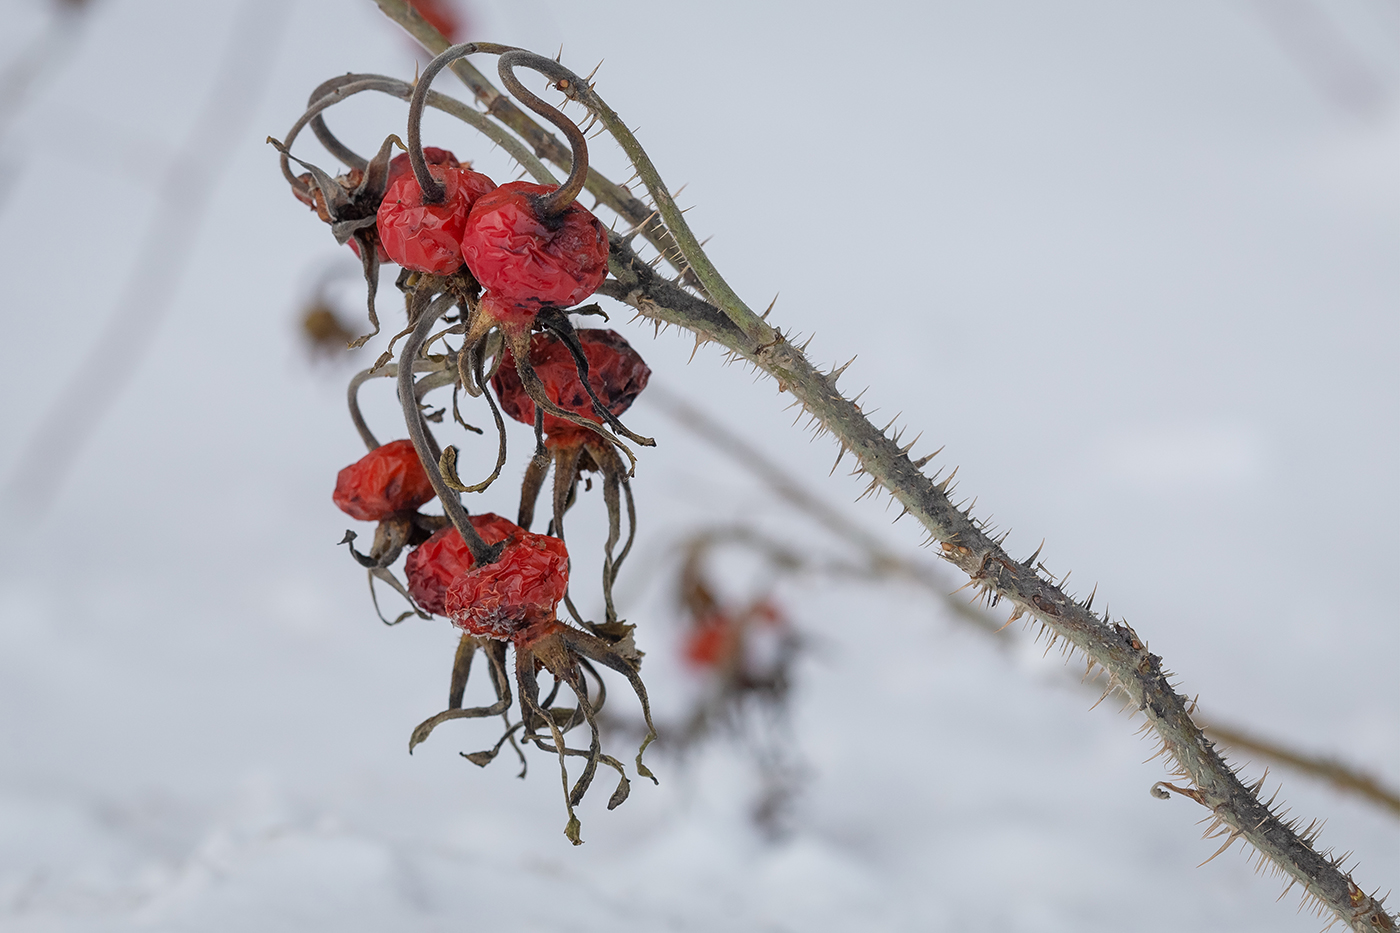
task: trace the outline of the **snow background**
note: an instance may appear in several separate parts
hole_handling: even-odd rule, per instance
[[[128,287],[173,293],[128,383],[116,377],[58,416],[60,430],[111,404],[92,436],[48,450],[41,475],[69,464],[50,509],[9,480],[0,592],[0,930],[600,929],[623,930],[1314,930],[1321,926],[1235,849],[1208,865],[1192,804],[1147,796],[1165,770],[1114,702],[1098,706],[1027,631],[1004,653],[913,589],[813,580],[780,586],[779,596],[820,646],[800,667],[792,726],[810,771],[792,836],[774,844],[747,822],[756,774],[741,749],[720,743],[686,764],[654,757],[661,779],[609,814],[603,785],[582,806],[586,846],[569,847],[553,760],[536,753],[526,782],[505,759],[482,772],[455,755],[494,740],[494,726],[450,723],[409,758],[408,730],[443,704],[454,636],[444,622],[381,627],[338,540],[348,523],[329,501],[334,472],[361,454],[342,405],[347,366],[308,364],[294,322],[319,267],[339,257],[324,228],[288,196],[264,136],[284,132],[317,82],[348,69],[413,75],[413,48],[369,3],[104,0],[5,131],[0,296],[9,337],[0,380],[0,476],[14,478],[60,386],[107,350],[98,340]],[[813,358],[838,363],[859,354],[842,383],[937,446],[1019,555],[1049,538],[1041,559],[1129,619],[1210,716],[1354,762],[1394,782],[1400,774],[1399,634],[1388,592],[1399,557],[1396,294],[1400,294],[1400,9],[1388,0],[1233,0],[1227,3],[653,4],[472,0],[473,36],[555,52],[582,73],[604,58],[597,89],[633,126],[685,204],[712,257],[739,292],[812,340]],[[643,538],[623,583],[658,709],[675,711],[693,686],[676,662],[667,547],[699,523],[736,519],[839,550],[643,399],[627,420],[659,441],[636,472]],[[794,427],[774,386],[673,334],[660,336],[613,317],[668,387],[698,400],[828,498],[911,554],[920,537],[831,465],[835,447]],[[271,69],[235,142],[201,219],[178,238],[189,258],[147,277],[139,253],[230,37],[253,9]],[[1295,813],[1329,820],[1321,842],[1354,851],[1361,885],[1386,891],[1400,872],[1400,832],[1392,819],[1303,778],[1275,772]],[[403,125],[398,102],[356,100],[331,121],[361,152]],[[44,29],[47,4],[3,0],[2,61]],[[502,160],[445,119],[424,133],[503,178]],[[514,510],[511,474],[476,507]],[[593,494],[570,529],[584,541],[601,508]],[[616,179],[619,154],[600,140],[593,158]],[[388,426],[393,408],[383,392],[369,417]]]

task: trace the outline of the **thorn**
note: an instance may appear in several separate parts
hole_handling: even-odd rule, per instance
[[[1029,568],[1034,567],[1036,559],[1037,559],[1043,548],[1045,541],[1043,538],[1042,541],[1035,551],[1023,562],[1023,566]]]
[[[955,466],[952,472],[939,485],[935,487],[940,493],[946,494],[949,486],[958,471],[958,467]]]
[[[827,378],[834,384],[844,372],[854,361],[856,357],[854,355],[848,362],[833,370],[827,374]]]
[[[682,184],[679,188],[674,191],[670,193],[672,199],[678,198],[688,185],[688,182]]]
[[[1014,606],[1013,611],[1008,620],[996,632],[999,633],[1004,630],[1013,623],[1024,616],[1025,612],[1024,608],[1018,606]]]
[[[907,456],[912,449],[922,437],[922,431],[920,434],[916,436],[914,440],[900,450],[901,455]]]
[[[1099,699],[1090,707],[1090,711],[1096,708],[1107,698],[1118,685],[1116,679],[1110,676],[1109,684]]]
[[[695,336],[695,344],[689,359],[688,362],[693,362],[694,357],[702,345],[708,341],[701,334],[697,332]]]
[[[844,443],[841,446],[834,464],[829,473],[829,476],[834,475],[834,471],[839,465],[848,449]]]
[[[1084,604],[1084,609],[1089,612],[1092,608],[1092,604],[1097,590],[1097,584],[1095,584],[1092,592]]]
[[[559,47],[558,53],[556,55],[555,60],[557,63],[561,62],[562,56],[562,42]]]
[[[584,80],[591,86],[592,80],[599,70],[605,59],[602,59],[595,67]]]
[[[945,449],[946,444],[928,455],[912,462],[913,466],[920,470]]]
[[[1213,860],[1229,848],[1233,843],[1243,832],[1237,829],[1232,829],[1229,834],[1226,840],[1216,852],[1212,856],[1196,867],[1201,867]]]
[[[877,479],[872,479],[871,483],[861,495],[855,500],[858,502],[875,492],[879,487],[879,483]]]

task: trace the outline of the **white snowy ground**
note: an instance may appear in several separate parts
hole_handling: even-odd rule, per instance
[[[504,759],[482,772],[455,755],[489,743],[494,726],[453,722],[409,758],[409,728],[442,705],[454,637],[445,622],[382,628],[338,539],[349,523],[329,501],[335,471],[361,454],[341,402],[349,364],[306,364],[293,321],[317,268],[340,255],[325,229],[289,197],[264,136],[284,133],[315,83],[349,69],[413,75],[412,47],[367,2],[263,2],[272,72],[198,226],[171,305],[129,384],[103,384],[90,401],[117,393],[99,431],[40,463],[71,466],[52,506],[35,518],[30,490],[8,489],[0,593],[0,929],[11,930],[1155,930],[1310,931],[1321,925],[1235,849],[1207,865],[1193,804],[1147,795],[1165,769],[1116,703],[1094,709],[1063,663],[1022,632],[1003,653],[913,590],[806,579],[779,594],[818,646],[800,668],[793,727],[811,773],[788,840],[770,844],[746,822],[755,774],[740,751],[718,744],[685,768],[658,754],[659,788],[637,782],[626,805],[607,814],[603,786],[582,807],[586,846],[568,846],[555,764],[539,753],[525,782]],[[811,342],[818,361],[857,359],[842,382],[935,446],[1021,554],[1047,538],[1043,560],[1135,625],[1210,715],[1400,780],[1400,630],[1395,621],[1400,255],[1400,10],[1383,0],[1189,3],[644,4],[474,0],[474,36],[562,53],[581,72],[605,58],[597,86],[648,145],[732,284]],[[5,364],[0,370],[0,471],[13,478],[54,394],[97,348],[154,218],[155,190],[209,90],[241,4],[106,0],[5,136],[6,201],[0,208]],[[640,401],[628,421],[660,442],[636,471],[643,540],[624,587],[658,709],[673,712],[693,685],[675,663],[667,547],[701,522],[743,519],[830,551],[840,548],[774,503],[758,484]],[[918,530],[856,497],[858,481],[826,474],[836,450],[791,425],[785,396],[717,353],[627,321],[613,317],[667,386],[693,397],[893,544],[917,554]],[[1360,884],[1385,891],[1400,878],[1400,823],[1303,778],[1276,771],[1295,813],[1328,819],[1322,844],[1354,850]],[[361,151],[403,127],[398,103],[356,101],[331,121]],[[4,0],[0,52],[9,57],[43,25],[45,3]],[[501,156],[443,120],[426,135],[508,178]],[[523,435],[508,475],[475,507],[511,512]],[[596,492],[570,530],[582,541],[599,530]],[[393,408],[380,386],[370,416],[388,432]],[[594,160],[623,177],[615,147],[598,141]]]

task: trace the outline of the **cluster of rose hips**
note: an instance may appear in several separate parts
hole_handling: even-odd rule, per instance
[[[614,578],[636,531],[624,436],[647,446],[653,442],[628,431],[618,419],[646,385],[651,371],[622,337],[608,329],[576,329],[567,314],[596,291],[608,273],[609,239],[600,221],[575,200],[587,175],[587,143],[574,123],[521,86],[513,70],[522,66],[547,72],[548,59],[505,47],[467,44],[453,47],[430,63],[412,90],[405,153],[391,158],[399,137],[390,136],[372,159],[363,159],[333,137],[321,114],[329,105],[363,89],[403,95],[404,84],[376,76],[350,75],[323,84],[279,151],[294,192],[360,257],[368,286],[371,323],[379,330],[374,298],[380,263],[397,263],[408,323],[375,366],[351,379],[350,414],[370,453],[340,472],[333,500],[347,515],[378,524],[369,553],[356,551],[353,531],[343,541],[372,577],[394,587],[414,608],[399,616],[444,616],[462,630],[446,709],[416,727],[410,750],[448,719],[504,716],[506,730],[493,748],[465,756],[483,766],[507,743],[545,748],[557,754],[566,787],[569,839],[579,842],[575,810],[600,764],[616,769],[621,779],[608,807],[625,800],[629,784],[622,764],[602,751],[596,714],[606,695],[595,663],[625,675],[641,703],[649,731],[641,750],[655,737],[631,627],[617,617],[612,597]],[[569,178],[559,187],[513,182],[499,186],[444,149],[422,147],[418,132],[431,81],[447,63],[475,51],[497,52],[503,81],[517,98],[564,131],[574,157]],[[569,597],[569,560],[563,522],[586,472],[599,472],[610,524],[604,547],[602,622],[584,620]],[[430,426],[446,413],[427,409],[425,394],[452,386],[454,420],[461,422],[456,393],[486,398],[501,438],[495,471],[482,483],[465,485],[456,474],[456,448],[440,446]],[[535,453],[526,468],[516,522],[489,512],[469,514],[459,494],[488,488],[507,462],[502,412],[535,428]],[[396,378],[408,438],[380,444],[357,405],[359,386],[376,377]],[[287,149],[306,125],[348,169],[337,177],[291,156]],[[497,700],[488,707],[463,708],[466,681],[478,649],[486,656]],[[538,495],[553,468],[553,506],[546,534],[531,532]],[[586,723],[591,734],[587,749],[569,747],[565,734]],[[583,758],[583,769],[570,787],[568,757]],[[521,701],[518,719],[511,721],[512,678]],[[573,694],[574,706],[554,705],[562,686]],[[542,698],[539,672],[551,674],[553,689]],[[406,550],[403,584],[391,570]],[[627,507],[627,539],[620,551],[623,501]],[[419,511],[436,498],[444,515]],[[288,161],[298,161],[307,173],[294,176]],[[514,678],[507,673],[509,650],[514,651]],[[638,751],[637,772],[651,778]],[[569,610],[570,622],[559,619],[561,602]]]

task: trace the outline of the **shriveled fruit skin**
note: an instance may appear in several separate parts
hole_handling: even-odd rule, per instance
[[[451,151],[437,147],[426,146],[423,150],[425,161],[429,166],[444,166],[454,169],[461,168],[460,162]],[[390,185],[404,176],[412,174],[411,160],[407,153],[402,153],[390,160],[386,185]]]
[[[403,438],[380,446],[355,463],[341,470],[338,475],[333,500],[339,508],[354,518],[366,521],[380,521],[397,513],[412,510],[431,500],[435,494],[411,441]]]
[[[625,412],[648,383],[651,371],[639,355],[622,336],[611,330],[586,328],[575,331],[589,364],[589,382],[601,402],[616,416]],[[600,421],[578,375],[574,359],[564,344],[551,334],[540,332],[532,335],[529,361],[544,385],[546,396],[562,408],[596,422]],[[535,404],[525,392],[516,369],[513,354],[507,349],[492,384],[504,412],[517,421],[534,424]],[[587,431],[547,413],[543,420],[544,431],[553,441],[562,442]]]
[[[509,539],[497,562],[481,567],[474,567],[460,574],[449,587],[445,602],[446,615],[457,625],[471,634],[506,640],[529,626],[553,618],[568,585],[568,555],[563,541],[554,537],[522,531]]]
[[[435,533],[425,542],[409,553],[404,564],[410,595],[421,608],[435,615],[446,616],[445,600],[448,588],[455,579],[475,564],[474,558],[458,530],[450,525]],[[484,513],[470,517],[471,524],[487,544],[494,544],[522,531],[518,525],[494,513]]]
[[[445,164],[437,165],[429,164],[428,173],[445,187],[445,199],[440,203],[424,204],[422,190],[411,170],[400,174],[390,181],[377,214],[376,225],[381,243],[389,259],[410,270],[446,275],[456,271],[462,266],[461,241],[468,214],[474,202],[495,188],[494,182],[483,174]]]
[[[523,182],[506,183],[478,200],[472,207],[461,242],[461,251],[468,268],[487,291],[487,305],[500,320],[528,320],[543,307],[571,307],[593,294],[606,276],[609,247],[606,230],[592,213],[575,201],[563,213],[546,221],[539,218],[532,205],[532,198],[555,191],[555,187]]]
[[[459,167],[459,162],[451,151],[435,147],[424,147],[425,161],[430,165],[442,165],[455,169]],[[386,182],[386,187],[404,175],[412,172],[409,156],[404,152],[390,161]],[[381,242],[376,242],[377,261],[384,263],[392,261]],[[350,239],[347,244],[358,259],[361,255],[360,248],[356,239]]]

